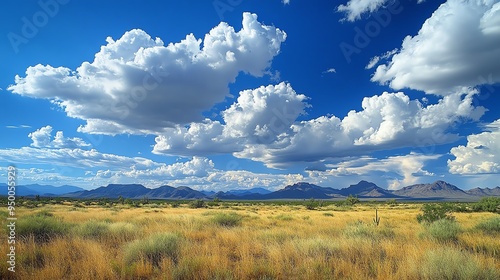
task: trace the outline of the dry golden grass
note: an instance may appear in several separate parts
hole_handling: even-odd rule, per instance
[[[441,242],[425,237],[425,226],[418,224],[415,217],[420,211],[420,204],[377,205],[381,221],[378,227],[373,224],[375,205],[363,204],[350,208],[343,208],[332,205],[309,211],[303,206],[282,205],[224,206],[190,210],[185,204],[178,208],[165,207],[157,208],[129,208],[121,205],[113,208],[103,208],[96,206],[77,208],[67,205],[46,206],[42,208],[69,225],[70,230],[64,236],[57,236],[48,242],[38,243],[32,238],[17,238],[17,259],[15,275],[7,271],[5,254],[0,255],[0,279],[7,279],[448,279],[498,279],[500,268],[500,234],[487,234],[474,228],[478,223],[499,215],[488,213],[456,213],[456,218],[461,228],[458,239],[452,242]],[[173,240],[175,246],[154,246],[161,232]],[[35,214],[43,209],[19,208],[17,214],[19,219]],[[2,234],[0,250],[7,253],[6,234]],[[241,218],[241,223],[226,223],[219,220],[229,218]],[[140,252],[140,244],[148,244],[148,253]]]

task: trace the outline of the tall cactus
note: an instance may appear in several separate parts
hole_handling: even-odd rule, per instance
[[[380,222],[380,217],[378,215],[378,209],[376,209],[376,214],[374,219],[373,220],[376,226],[378,226]]]

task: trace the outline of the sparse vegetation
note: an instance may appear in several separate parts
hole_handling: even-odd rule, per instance
[[[232,227],[240,225],[243,218],[242,216],[236,213],[232,212],[228,213],[218,213],[213,216],[212,221],[216,224],[220,226],[227,227]]]
[[[476,229],[488,234],[500,234],[500,217],[492,217],[476,225],[475,228]]]
[[[125,246],[124,253],[124,259],[127,265],[143,260],[151,262],[155,266],[159,266],[159,265],[163,258],[169,258],[176,262],[179,251],[180,236],[170,233],[160,233],[151,236],[145,239],[137,240]]]
[[[201,199],[196,200],[192,201],[189,205],[190,205],[190,208],[201,208],[205,207],[205,201]]]
[[[84,223],[76,227],[75,231],[78,235],[83,237],[86,238],[95,239],[100,238],[107,234],[108,234],[110,224],[106,222],[103,221],[99,221],[91,220],[89,221]]]
[[[452,208],[449,204],[443,203],[428,203],[423,205],[421,209],[423,213],[417,215],[417,221],[420,223],[425,223],[429,224],[439,220],[445,219],[450,220],[454,220],[454,216],[451,214]]]
[[[415,278],[422,279],[445,279],[454,280],[483,279],[498,279],[499,276],[498,271],[493,268],[480,267],[476,260],[469,254],[453,248],[445,248],[443,249],[435,249],[427,251],[423,257],[420,266],[415,268]]]
[[[22,238],[26,239],[33,238],[37,242],[47,242],[54,238],[63,236],[67,234],[69,230],[69,225],[57,218],[52,216],[54,214],[44,211],[43,211],[36,214],[24,217],[17,221],[16,230],[16,234]]]
[[[346,198],[345,202],[347,205],[351,205],[352,206],[360,202],[359,198],[356,196],[350,195]]]
[[[122,204],[111,200],[102,205],[96,200],[80,201],[81,207],[74,209],[75,200],[43,204],[44,197],[41,205],[31,208],[24,206],[18,208],[17,266],[15,276],[0,265],[0,279],[279,279],[425,279],[498,279],[500,275],[500,240],[498,236],[499,215],[486,212],[454,212],[454,219],[444,218],[431,222],[423,221],[420,225],[414,218],[417,214],[434,213],[420,203],[400,203],[395,207],[382,201],[362,202],[340,206],[327,200],[314,211],[307,210],[302,200],[293,201],[237,202],[220,201],[218,206],[192,208],[191,201],[163,202],[149,201],[148,205],[132,199],[133,207],[124,200]],[[448,209],[456,204],[440,207],[440,203],[431,203],[431,208]],[[377,227],[375,221],[383,212],[383,218]],[[1,254],[0,262],[5,263],[8,256]],[[5,242],[0,244],[1,251],[7,250]],[[472,209],[472,204],[462,204]],[[7,211],[0,211],[5,218]]]
[[[478,211],[493,212],[500,213],[500,197],[484,197],[478,202],[472,205],[474,206],[472,207],[474,211]]]
[[[428,225],[426,229],[426,236],[427,236],[439,242],[454,242],[458,240],[458,235],[461,231],[460,227],[456,221],[448,219],[442,219],[435,221]]]
[[[312,198],[307,202],[305,203],[306,209],[310,210],[314,210],[319,206],[319,202],[317,201],[313,198]]]

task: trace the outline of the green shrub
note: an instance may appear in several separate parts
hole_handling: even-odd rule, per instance
[[[280,214],[276,216],[275,219],[285,221],[290,221],[294,219],[293,216],[284,214]]]
[[[488,234],[496,234],[500,233],[500,217],[493,217],[476,225],[475,228],[476,229],[484,232]]]
[[[172,208],[176,208],[180,207],[181,203],[178,201],[173,201],[172,203],[171,201],[171,206]]]
[[[135,241],[126,245],[124,249],[124,259],[128,266],[129,265],[142,259],[151,262],[153,265],[158,266],[163,258],[171,258],[175,262],[177,261],[181,239],[178,235],[171,233],[160,233],[151,236],[145,239]]]
[[[423,205],[422,209],[423,213],[417,215],[417,221],[420,223],[427,223],[429,224],[436,221],[444,219],[450,220],[454,220],[454,216],[451,215],[452,207],[448,204],[440,203],[438,204],[434,203],[432,204],[428,203]]]
[[[54,216],[53,213],[52,213],[47,210],[43,210],[38,212],[34,215],[36,216],[41,217],[52,217]]]
[[[220,206],[220,204],[221,200],[217,197],[215,197],[212,201],[207,203],[210,206]]]
[[[386,201],[386,204],[390,206],[394,206],[398,204],[398,203],[396,199],[390,199]]]
[[[110,224],[106,222],[100,221],[91,220],[82,224],[78,227],[75,230],[78,235],[85,238],[95,239],[104,237],[105,235],[109,234],[109,230]]]
[[[134,224],[126,222],[118,222],[114,223],[110,223],[108,231],[110,235],[110,236],[123,240],[130,240],[134,239],[137,235],[139,231],[139,228]]]
[[[476,211],[480,211],[493,212],[500,213],[500,197],[485,197],[473,205],[473,210]]]
[[[377,227],[374,225],[368,224],[361,221],[356,222],[351,224],[346,227],[343,231],[344,236],[351,238],[367,238],[371,239],[390,238],[394,238],[395,234],[392,228],[386,227]]]
[[[16,224],[16,233],[22,238],[26,238],[33,237],[36,242],[47,242],[54,238],[63,236],[67,234],[69,230],[70,226],[66,223],[59,219],[55,217],[51,216],[53,214],[46,212],[40,212],[40,213],[30,216],[23,217],[18,220]]]
[[[312,198],[307,202],[305,203],[306,209],[310,210],[314,210],[315,209],[319,206],[319,202],[317,201],[313,198]]]
[[[190,208],[201,208],[205,207],[205,201],[201,199],[200,199],[193,201],[189,204]]]
[[[354,205],[360,202],[360,199],[356,196],[350,195],[346,198],[345,203],[345,204],[353,206]]]
[[[232,227],[240,225],[243,218],[242,216],[236,213],[217,213],[212,217],[212,221],[216,224],[220,226],[227,227]]]
[[[493,268],[487,268],[485,269],[481,268],[475,259],[470,254],[451,248],[444,248],[437,250],[433,250],[426,252],[421,266],[415,268],[417,274],[419,279],[441,279],[458,280],[462,279],[466,280],[473,279],[499,279],[500,276],[497,270]]]
[[[432,239],[440,242],[444,242],[457,241],[458,235],[461,231],[459,224],[456,221],[447,219],[442,219],[429,224],[426,230],[426,235]]]

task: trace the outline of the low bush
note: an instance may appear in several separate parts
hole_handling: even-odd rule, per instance
[[[78,235],[85,238],[94,239],[101,238],[108,234],[109,234],[109,230],[110,224],[106,222],[102,221],[91,220],[86,222],[82,224],[78,227],[75,230],[77,234]]]
[[[447,219],[442,219],[429,224],[424,235],[430,238],[440,242],[452,242],[457,241],[458,235],[461,231],[459,224],[456,221]]]
[[[343,231],[344,236],[350,238],[367,238],[371,239],[390,238],[394,238],[395,234],[392,228],[386,227],[378,227],[374,225],[365,223],[361,221],[356,222],[351,224],[346,227]]]
[[[310,199],[310,200],[305,203],[306,209],[310,210],[314,210],[318,207],[320,203],[313,198]]]
[[[284,214],[280,214],[276,216],[275,219],[283,221],[289,221],[294,220],[293,216]]]
[[[475,228],[476,229],[484,232],[488,234],[499,234],[500,232],[500,217],[493,217],[476,225]]]
[[[429,224],[439,220],[445,219],[450,220],[455,220],[454,216],[451,215],[452,207],[451,205],[443,203],[428,203],[423,205],[422,209],[421,209],[423,213],[417,215],[417,221],[420,223],[427,223]]]
[[[41,212],[34,215],[24,217],[18,220],[16,224],[16,233],[22,238],[28,238],[33,237],[36,242],[48,242],[53,238],[65,236],[69,231],[70,225],[55,217],[53,217],[51,213],[47,212]]]
[[[159,266],[163,258],[171,258],[174,262],[177,261],[180,245],[180,238],[178,235],[171,233],[160,233],[151,236],[145,239],[137,240],[125,246],[124,251],[124,259],[127,264],[128,265],[141,260],[145,260],[151,262],[155,266]]]
[[[500,276],[497,270],[493,268],[481,268],[475,259],[470,254],[451,248],[445,248],[437,250],[427,251],[420,266],[415,268],[415,271],[418,275],[417,279],[447,279],[451,280],[470,279],[499,279]]]
[[[360,202],[360,200],[357,196],[349,195],[345,200],[345,204],[353,206],[354,205]]]
[[[117,222],[109,225],[109,235],[113,237],[122,240],[131,240],[135,238],[138,235],[139,229],[136,225],[128,222]]]
[[[500,197],[484,197],[479,201],[472,206],[472,207],[474,211],[478,211],[493,212],[500,213]]]
[[[243,218],[242,216],[236,213],[217,213],[212,217],[212,221],[216,224],[220,226],[227,227],[232,227],[240,225]]]
[[[189,205],[191,209],[192,208],[201,208],[205,207],[205,201],[201,199],[200,199],[192,201]]]

